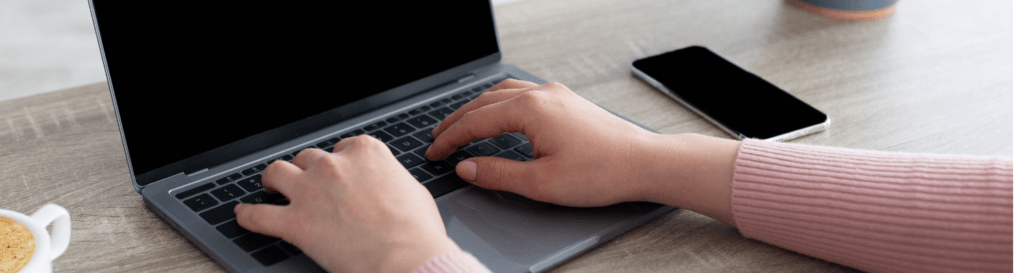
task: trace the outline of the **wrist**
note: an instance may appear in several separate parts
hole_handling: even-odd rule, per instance
[[[740,142],[735,140],[718,138],[695,134],[681,134],[679,135],[657,135],[653,137],[655,145],[648,151],[641,168],[647,169],[640,171],[641,200],[669,205],[696,212],[712,217],[734,226],[731,209],[731,182],[736,157]]]

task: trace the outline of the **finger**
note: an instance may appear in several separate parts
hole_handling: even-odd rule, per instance
[[[320,149],[312,148],[308,148],[303,150],[298,154],[295,157],[292,163],[293,164],[304,170],[308,169],[318,158],[329,155],[327,152]]]
[[[485,106],[512,98],[528,91],[533,90],[533,86],[528,88],[514,89],[509,89],[490,91],[482,94],[478,97],[461,107],[454,112],[443,119],[441,123],[432,130],[432,135],[435,139],[439,133],[442,132],[460,119],[467,113]]]
[[[468,182],[487,189],[506,191],[524,195],[528,194],[529,185],[536,183],[536,178],[538,173],[535,169],[535,161],[519,161],[511,160],[499,157],[473,157],[459,163],[456,167],[456,171],[459,176]]]
[[[303,170],[296,166],[285,161],[275,161],[264,170],[261,181],[265,189],[270,192],[278,192],[290,197],[294,191],[294,185],[290,182],[296,181],[303,171]]]
[[[534,113],[529,109],[523,109],[523,107],[516,107],[523,96],[534,97],[539,95],[529,95],[538,91],[530,91],[517,96],[516,98],[484,106],[464,115],[461,119],[439,134],[426,152],[426,157],[431,160],[436,160],[444,158],[458,147],[469,143],[473,140],[494,137],[506,132],[523,132],[524,126]]]
[[[350,144],[356,137],[348,137],[336,143],[336,145],[335,145],[332,153],[339,153],[346,149],[345,148],[349,146]]]
[[[288,207],[264,204],[246,204],[242,203],[235,206],[234,210],[236,214],[237,221],[240,226],[250,231],[262,234],[280,238],[288,234],[289,224],[295,222],[288,219],[295,216],[291,215],[286,211]]]
[[[484,92],[507,89],[517,89],[534,87],[538,86],[538,84],[528,81],[521,80],[510,78],[504,80],[488,89]]]

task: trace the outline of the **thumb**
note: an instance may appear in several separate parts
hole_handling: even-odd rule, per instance
[[[287,227],[284,226],[284,223],[290,223],[293,221],[288,221],[289,215],[284,211],[285,207],[265,204],[247,204],[244,203],[236,205],[235,210],[237,221],[240,226],[250,231],[274,237],[283,238],[285,235]]]
[[[537,181],[537,174],[533,161],[519,161],[507,159],[499,157],[474,157],[460,162],[456,167],[456,171],[460,177],[472,184],[488,189],[506,191],[521,194],[525,194],[528,187]]]

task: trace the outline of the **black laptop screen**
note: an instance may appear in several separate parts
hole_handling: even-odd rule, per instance
[[[350,1],[319,2],[215,1],[116,1],[94,0],[94,11],[133,171],[137,175],[320,114],[330,110],[353,105],[355,101],[496,53],[498,48],[490,6],[487,1],[361,1],[357,4]]]

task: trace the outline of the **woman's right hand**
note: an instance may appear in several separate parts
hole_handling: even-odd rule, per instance
[[[502,82],[448,116],[432,132],[435,140],[426,154],[428,159],[437,160],[445,158],[457,148],[478,139],[495,137],[507,132],[520,132],[526,135],[533,146],[534,160],[524,162],[495,157],[475,157],[462,161],[455,169],[464,180],[484,188],[513,192],[537,200],[561,205],[583,207],[608,205],[628,201],[649,201],[681,206],[731,223],[731,212],[725,220],[721,214],[701,207],[722,206],[722,200],[712,200],[711,191],[719,191],[713,198],[724,199],[724,210],[728,210],[728,187],[739,142],[696,135],[662,135],[650,132],[618,117],[580,97],[563,85],[556,83],[538,85],[529,82],[510,79]],[[703,179],[715,179],[714,183],[693,183]],[[681,204],[678,199],[687,199]]]

